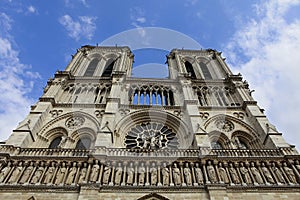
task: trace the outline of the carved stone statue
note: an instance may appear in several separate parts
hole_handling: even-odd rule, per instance
[[[150,168],[151,180],[151,185],[156,185],[157,183],[157,179],[158,175],[157,170],[155,164],[156,163],[152,163],[152,167]]]
[[[42,162],[41,164],[36,170],[30,182],[31,184],[35,184],[39,183],[40,180],[42,175],[43,175],[44,169],[44,163]]]
[[[178,186],[181,185],[181,176],[180,169],[178,168],[176,163],[175,163],[173,168],[173,172],[174,184]]]
[[[170,173],[169,169],[166,165],[166,163],[163,163],[162,174],[163,178],[163,182],[162,180],[164,186],[168,186],[169,184],[169,180],[170,182],[169,178],[170,174],[168,173]]]
[[[222,163],[219,163],[219,165],[218,169],[220,178],[220,182],[227,183],[229,183],[229,180],[226,170],[223,168]]]
[[[198,184],[203,184],[203,174],[201,168],[200,168],[198,163],[196,163],[195,166],[195,173],[196,179]]]
[[[19,162],[19,164],[14,170],[9,180],[8,181],[9,184],[17,183],[18,180],[21,173],[23,169],[22,164],[22,162]]]
[[[33,164],[32,161],[28,167],[27,167],[23,173],[23,174],[19,182],[21,184],[27,183],[29,178],[30,178],[30,176],[33,170]]]
[[[292,169],[288,167],[286,163],[283,163],[283,168],[285,172],[291,183],[295,184],[297,183],[295,175]]]
[[[262,184],[264,183],[259,171],[255,166],[253,162],[252,161],[250,169],[255,180],[258,184]]]
[[[272,163],[272,167],[271,168],[273,172],[276,176],[279,183],[285,183],[285,180],[281,171],[278,167],[276,167],[275,163]]]
[[[192,186],[192,178],[191,171],[189,167],[188,163],[185,163],[185,166],[183,171],[185,176],[186,184],[190,186],[191,184]]]
[[[299,173],[300,173],[300,165],[298,160],[295,161],[295,166]]]
[[[123,171],[121,163],[118,163],[118,166],[116,167],[115,174],[115,185],[120,185],[122,176],[122,173]]]
[[[216,183],[217,182],[217,178],[215,170],[211,163],[211,161],[208,161],[207,171],[209,180],[213,183]]]
[[[109,180],[111,172],[111,167],[108,165],[104,167],[103,180],[103,182],[102,180],[103,185],[108,185]]]
[[[133,165],[134,164],[130,163],[128,168],[127,169],[127,179],[126,184],[128,185],[132,185],[133,184],[134,170]]]
[[[5,165],[4,169],[3,167],[0,173],[0,183],[2,183],[3,182],[10,171],[11,169],[11,164],[9,161],[6,167]]]
[[[229,164],[229,169],[228,169],[232,179],[232,182],[235,184],[239,184],[240,182],[239,177],[235,168],[234,168],[232,163]]]
[[[47,170],[46,174],[45,172],[45,177],[43,183],[46,184],[50,184],[52,180],[52,179],[55,172],[55,168],[54,163],[53,161]]]
[[[252,183],[251,178],[249,174],[249,172],[247,168],[245,167],[243,163],[241,163],[240,172],[243,179],[246,184],[250,184]]]
[[[67,170],[65,164],[66,163],[62,163],[62,165],[59,169],[56,175],[55,182],[54,182],[56,185],[63,184],[64,178]]]
[[[72,185],[70,184],[74,183],[75,179],[74,181],[77,171],[76,163],[73,163],[73,167],[69,169],[69,172],[68,177],[66,181],[67,186],[68,185]]]
[[[275,182],[270,172],[267,167],[266,167],[264,163],[262,163],[261,169],[263,174],[268,182],[272,184],[275,184]]]
[[[57,147],[60,148],[64,148],[65,144],[66,144],[67,138],[65,135],[63,135],[61,140]]]
[[[86,163],[84,163],[83,167],[80,172],[78,183],[83,183],[85,181],[87,173]]]
[[[90,182],[95,183],[96,183],[96,180],[97,182],[100,167],[98,163],[98,160],[96,160],[94,165],[93,166],[91,171]]]
[[[144,185],[145,178],[146,170],[144,166],[144,163],[141,163],[141,166],[139,168],[139,185]]]

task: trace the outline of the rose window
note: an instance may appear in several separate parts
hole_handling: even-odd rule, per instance
[[[125,142],[126,148],[145,149],[175,149],[177,148],[179,144],[176,135],[171,129],[164,125],[160,123],[151,122],[151,123],[147,122],[149,123],[144,123],[137,125],[131,129],[125,137]]]

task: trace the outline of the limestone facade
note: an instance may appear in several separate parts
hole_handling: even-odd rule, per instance
[[[84,46],[79,48],[64,71],[56,71],[54,78],[49,79],[42,95],[37,103],[31,107],[30,113],[18,126],[7,141],[0,146],[0,197],[4,199],[131,199],[300,199],[300,156],[294,147],[285,142],[281,134],[268,120],[263,111],[252,97],[248,84],[240,74],[234,75],[227,66],[220,52],[211,49],[201,50],[172,50],[167,57],[169,77],[165,79],[152,79],[131,77],[132,66],[134,57],[129,47],[112,47]]]

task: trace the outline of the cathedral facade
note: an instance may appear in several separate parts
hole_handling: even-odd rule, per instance
[[[134,56],[128,47],[103,47],[87,45],[79,48],[64,71],[56,71],[54,78],[49,79],[42,95],[36,104],[31,106],[31,111],[12,133],[8,140],[0,145],[0,199],[77,199],[81,200],[92,199],[138,199],[142,200],[205,199],[217,200],[246,199],[300,199],[300,156],[294,147],[286,143],[282,135],[268,120],[264,113],[253,98],[248,84],[240,74],[233,74],[218,51],[210,49],[202,50],[185,50],[173,49],[167,56],[169,75],[166,79],[156,79],[131,77]]]

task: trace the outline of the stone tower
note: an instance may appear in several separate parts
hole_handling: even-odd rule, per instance
[[[300,156],[293,146],[286,143],[282,136],[270,122],[252,97],[248,84],[240,74],[235,75],[231,72],[218,51],[210,49],[202,50],[183,50],[173,49],[167,57],[169,77],[164,79],[131,78],[131,73],[134,56],[128,47],[112,47],[84,46],[79,49],[64,71],[57,71],[53,79],[49,79],[42,95],[37,103],[31,107],[30,113],[18,126],[6,142],[0,146],[0,195],[1,199],[139,199],[237,199],[279,199],[283,198],[300,199]]]

